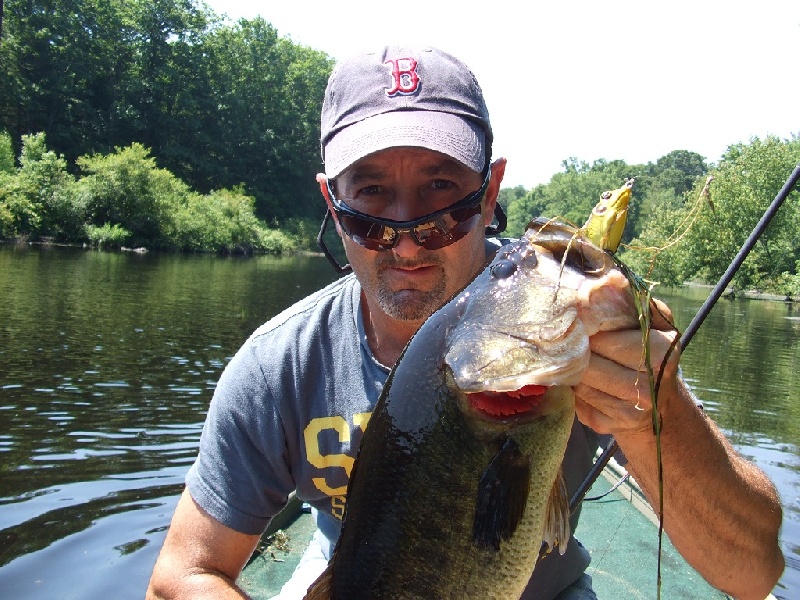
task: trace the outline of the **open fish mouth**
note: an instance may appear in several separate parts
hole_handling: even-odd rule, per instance
[[[577,310],[571,307],[561,314],[535,327],[529,324],[520,325],[517,329],[526,333],[515,335],[509,332],[490,327],[472,326],[462,326],[459,331],[452,333],[444,361],[452,371],[457,386],[466,394],[485,392],[500,394],[504,393],[516,398],[534,395],[530,390],[556,385],[574,385],[578,383],[588,363],[590,354],[588,336],[581,321],[576,318]]]
[[[535,413],[545,397],[548,387],[534,384],[525,386],[519,390],[507,392],[495,392],[487,391],[483,392],[467,393],[466,396],[470,406],[484,417],[504,419]]]

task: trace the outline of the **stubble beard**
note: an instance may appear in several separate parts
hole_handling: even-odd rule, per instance
[[[419,322],[425,320],[443,304],[446,299],[447,277],[441,264],[437,261],[420,261],[399,261],[390,259],[377,264],[371,278],[371,282],[379,307],[390,317],[399,321]],[[437,266],[441,272],[441,276],[437,278],[433,287],[428,290],[407,289],[399,290],[392,290],[386,268],[402,266],[407,268],[417,266]]]
[[[397,320],[418,322],[425,320],[443,304],[445,297],[445,283],[440,280],[432,290],[423,292],[418,290],[403,290],[395,293],[384,287],[378,289],[377,300],[382,310],[389,316]]]

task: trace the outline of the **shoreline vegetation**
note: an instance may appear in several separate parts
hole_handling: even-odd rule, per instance
[[[106,155],[88,155],[77,158],[78,175],[71,175],[64,157],[47,148],[45,133],[24,136],[17,166],[0,171],[0,239],[85,245],[101,249],[140,248],[168,251],[209,252],[224,254],[279,254],[312,248],[317,225],[310,218],[288,217],[269,225],[256,215],[255,198],[245,193],[244,186],[213,190],[206,194],[195,191],[169,171],[158,167],[149,150],[137,142]],[[11,152],[9,135],[0,133],[0,155]]]
[[[320,171],[319,118],[324,90],[335,61],[324,52],[294,43],[261,17],[231,22],[197,0],[129,3],[122,0],[77,0],[68,3],[5,0],[0,39],[0,105],[0,239],[82,244],[97,248],[219,253],[224,255],[282,254],[316,250],[315,240],[324,209],[314,177]],[[624,160],[566,158],[550,180],[529,190],[521,186],[501,189],[499,201],[508,214],[508,237],[518,237],[534,216],[558,217],[577,226],[584,222],[603,191],[617,189],[626,179],[636,178],[620,258],[646,279],[671,287],[686,281],[717,282],[800,159],[800,130],[788,140],[771,136],[731,144],[716,165],[693,151],[677,149],[647,164],[627,164]],[[800,295],[800,193],[794,189],[735,276],[730,291],[751,290],[795,299]]]
[[[800,296],[783,294],[767,293],[756,289],[744,290],[738,290],[729,285],[723,293],[721,297],[727,299],[742,298],[755,300],[785,303],[795,303],[800,302]],[[675,287],[713,289],[714,285],[712,284],[701,283],[692,281],[687,281]]]
[[[10,135],[0,132],[0,240],[74,245],[133,252],[158,251],[201,252],[229,255],[280,254],[316,251],[317,218],[299,217],[274,218],[270,225],[256,214],[255,199],[244,191],[244,185],[200,194],[167,170],[158,167],[149,150],[137,142],[106,155],[81,156],[76,161],[80,171],[72,176],[64,157],[47,148],[45,133],[22,136],[22,149],[17,161],[1,160],[11,152]],[[596,160],[590,165],[573,158],[563,162],[564,171],[553,175],[549,183],[532,188],[502,188],[499,200],[508,214],[508,237],[520,237],[532,215],[556,215],[570,222],[581,224],[602,192],[633,176],[636,181],[624,237],[631,240],[620,252],[620,258],[646,279],[671,287],[690,281],[707,285],[718,281],[800,157],[800,137],[785,141],[772,137],[731,146],[718,165],[707,166],[702,156],[686,151],[675,151],[648,165],[628,165],[623,161]],[[725,295],[787,301],[800,296],[800,191],[793,191],[738,271]]]
[[[26,237],[8,239],[0,238],[0,245],[19,247],[35,246],[61,248],[68,248],[104,252],[115,252],[139,254],[147,254],[151,252],[162,253],[199,254],[216,254],[222,256],[279,256],[288,255],[324,257],[323,252],[302,248],[290,247],[281,252],[231,252],[227,253],[197,252],[174,251],[157,249],[153,250],[145,246],[132,247],[122,246],[99,246],[90,244],[86,242],[71,242],[57,241],[46,238],[31,240]]]

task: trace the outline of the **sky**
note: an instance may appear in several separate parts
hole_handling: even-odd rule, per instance
[[[391,3],[368,0],[278,0],[204,0],[216,12],[232,19],[261,17],[272,24],[281,36],[341,59],[361,51],[393,44],[434,46],[456,55],[473,70],[485,94],[495,138],[493,156],[509,159],[503,186],[533,188],[563,170],[562,161],[571,157],[590,163],[598,159],[623,160],[629,164],[649,163],[674,150],[690,150],[716,164],[729,146],[773,134],[785,140],[800,134],[800,0],[672,0],[668,2],[574,0],[559,2],[408,0]]]

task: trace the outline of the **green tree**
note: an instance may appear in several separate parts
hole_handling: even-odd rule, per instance
[[[192,176],[194,155],[192,141],[199,131],[198,120],[205,122],[210,108],[207,75],[203,63],[205,50],[204,41],[209,24],[213,22],[213,15],[190,0],[128,0],[127,9],[132,27],[128,73],[120,102],[125,111],[126,143],[137,142],[150,149],[164,167],[174,172],[177,176],[190,180]]]
[[[280,251],[292,246],[294,242],[285,237],[280,244],[270,238],[270,231],[256,218],[254,210],[254,199],[246,195],[241,189],[212,191],[207,197],[196,194],[188,195],[177,211],[172,222],[173,228],[169,235],[171,246],[180,249],[198,251],[211,251],[230,254],[235,253],[251,253],[258,250]]]
[[[512,237],[520,237],[524,232],[528,224],[533,218],[545,214],[545,209],[547,204],[545,192],[548,186],[540,184],[523,196],[515,199],[511,201],[506,210],[508,222],[506,234]]]
[[[527,194],[527,190],[521,184],[513,188],[502,188],[499,192],[497,201],[503,209],[507,211],[511,203],[516,200],[523,198]]]
[[[7,173],[0,173],[0,239],[12,239],[24,236],[39,228],[41,217],[36,206],[29,196],[21,192],[18,178]]]
[[[603,191],[619,188],[626,179],[643,170],[643,166],[629,166],[622,160],[608,161],[604,159],[599,159],[590,164],[571,157],[562,163],[564,171],[553,176],[548,184],[538,186],[522,198],[512,202],[509,208],[509,235],[520,235],[530,220],[536,216],[559,217],[578,226],[583,225]],[[629,210],[635,210],[635,200]],[[638,192],[634,189],[635,197]]]
[[[233,27],[219,28],[211,32],[207,41],[209,80],[217,109],[214,117],[225,126],[225,134],[207,140],[207,155],[217,169],[209,168],[206,172],[215,184],[230,187],[243,183],[256,199],[257,214],[268,221],[293,216],[321,215],[323,211],[314,176],[321,168],[319,152],[319,116],[324,91],[333,63],[327,55],[279,37],[275,28],[261,18],[241,20]]]
[[[716,210],[703,212],[687,238],[688,251],[692,259],[687,266],[708,280],[719,279],[791,172],[800,159],[800,138],[788,142],[769,136],[763,141],[755,137],[748,145],[740,144],[729,147],[716,170],[711,174],[715,177],[711,187],[711,199]],[[782,273],[794,273],[800,254],[800,243],[796,235],[800,228],[799,193],[795,191],[775,217],[737,273],[734,283],[739,288],[770,286],[770,280]]]
[[[673,202],[643,231],[641,243],[659,249],[670,239],[679,241],[666,250],[653,254],[653,278],[671,282],[692,279],[713,283],[720,278],[800,159],[800,139],[785,140],[769,137],[763,140],[754,137],[749,143],[730,146],[717,167],[708,173],[713,177],[708,202],[699,196],[705,180],[697,179],[693,188],[684,197],[680,207]],[[775,290],[797,275],[797,264],[800,259],[800,242],[796,233],[800,230],[800,209],[798,205],[799,194],[795,189],[786,201],[734,277],[733,286],[738,289],[754,288]],[[631,256],[629,262],[646,262],[643,258]]]
[[[5,28],[0,49],[0,125],[11,133],[14,140],[20,140],[23,134],[38,131],[47,132],[51,147],[72,161],[80,154],[91,150],[101,150],[113,133],[112,126],[117,114],[116,86],[125,82],[125,57],[129,55],[128,30],[124,18],[124,0],[6,0]]]
[[[52,148],[72,165],[78,156],[108,153],[136,142],[150,149],[161,165],[202,193],[243,184],[255,199],[258,215],[271,221],[291,217],[319,217],[323,209],[313,177],[319,169],[319,114],[324,90],[333,62],[327,55],[279,37],[273,27],[260,18],[228,25],[198,0],[6,0],[6,25],[0,46],[0,130],[7,129],[16,145],[26,132],[45,131]]]
[[[15,170],[14,152],[11,137],[6,131],[0,131],[0,173],[13,173]]]
[[[130,233],[130,244],[160,247],[168,246],[165,230],[169,229],[172,216],[190,193],[189,187],[167,170],[158,168],[148,149],[137,143],[125,148],[118,148],[113,154],[84,156],[78,159],[78,164],[85,174],[77,183],[78,194],[86,212],[88,225],[99,227],[118,225]]]
[[[660,188],[673,190],[676,196],[682,196],[693,189],[698,179],[706,175],[708,168],[703,157],[696,153],[685,150],[675,150],[658,159],[656,163],[648,165],[647,174],[655,179]]]
[[[31,235],[35,237],[52,236],[62,239],[74,239],[79,234],[82,217],[80,210],[75,202],[73,177],[67,172],[65,158],[47,149],[44,133],[22,137],[23,146],[20,158],[20,167],[14,175],[5,174],[0,185],[0,218],[4,237]]]
[[[626,229],[626,239],[630,240],[639,236],[651,220],[663,217],[663,209],[678,204],[683,204],[683,199],[694,187],[700,181],[704,182],[708,168],[703,157],[696,153],[684,150],[679,150],[668,153],[653,163],[648,163],[641,173],[637,174],[635,187],[636,193],[636,202],[631,206]]]

